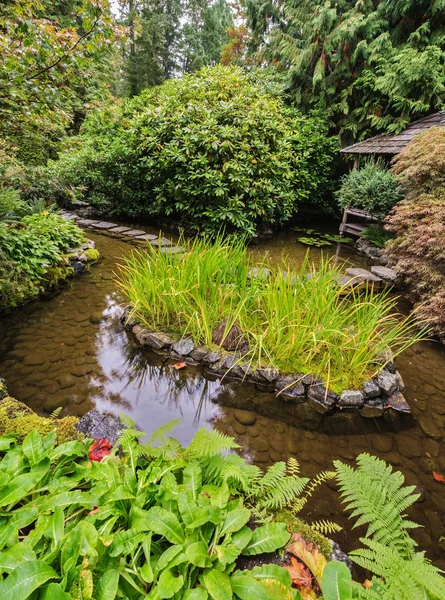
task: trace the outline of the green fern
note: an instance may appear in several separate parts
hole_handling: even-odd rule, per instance
[[[414,553],[409,560],[405,558],[395,549],[369,538],[362,538],[361,541],[367,548],[352,551],[349,556],[360,566],[377,575],[372,579],[373,586],[367,590],[355,583],[355,588],[359,598],[369,600],[423,600],[427,599],[442,600],[445,596],[445,580],[441,575],[442,571],[432,565],[424,556],[423,552]]]
[[[313,522],[310,524],[311,528],[320,533],[324,535],[331,535],[340,532],[343,528],[335,522],[326,520],[325,519]]]
[[[55,409],[54,409],[50,415],[50,419],[56,419],[58,418],[60,414],[64,407],[60,406]]]
[[[183,455],[188,458],[199,459],[207,458],[229,450],[239,448],[239,445],[229,436],[222,434],[215,430],[209,430],[202,428],[198,430]]]
[[[419,525],[405,519],[404,511],[415,502],[419,496],[413,493],[415,486],[403,486],[404,478],[402,473],[392,471],[392,467],[381,460],[368,454],[361,454],[357,459],[358,469],[356,470],[338,461],[334,461],[342,498],[348,510],[352,510],[351,518],[357,518],[354,527],[367,525],[366,538],[370,538],[399,552],[403,557],[408,558],[413,554],[416,544],[406,531]]]

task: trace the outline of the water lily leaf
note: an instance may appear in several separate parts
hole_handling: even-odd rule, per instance
[[[18,567],[4,580],[0,582],[0,597],[4,600],[25,600],[37,589],[47,582],[49,579],[58,578],[59,576],[55,571],[42,560],[30,562],[25,562]]]
[[[250,542],[243,551],[242,554],[249,556],[269,552],[273,552],[278,549],[284,547],[289,540],[290,536],[284,523],[269,523],[254,530]]]

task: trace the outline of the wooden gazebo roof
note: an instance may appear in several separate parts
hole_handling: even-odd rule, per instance
[[[400,153],[412,140],[415,135],[433,127],[441,126],[445,126],[445,110],[443,110],[414,122],[398,135],[393,135],[385,134],[376,136],[350,146],[342,149],[341,152],[347,154],[385,154],[394,155]]]

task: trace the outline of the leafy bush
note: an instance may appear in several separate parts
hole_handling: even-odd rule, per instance
[[[128,255],[120,276],[121,285],[130,302],[139,321],[147,327],[192,337],[196,345],[212,346],[214,329],[226,318],[226,333],[236,323],[241,330],[240,349],[248,342],[249,350],[242,358],[243,363],[270,365],[288,373],[310,372],[324,378],[333,389],[341,390],[360,385],[381,368],[379,358],[389,345],[397,354],[419,337],[411,334],[414,326],[394,313],[396,300],[383,293],[375,293],[371,290],[345,297],[345,290],[338,284],[342,272],[326,261],[316,268],[305,261],[297,274],[285,262],[277,270],[266,259],[258,266],[249,259],[243,241],[229,242],[218,237],[214,243],[199,238],[190,243],[181,239],[188,252],[180,258],[151,248]],[[258,268],[259,277],[252,276],[254,268]]]
[[[396,203],[401,200],[402,196],[398,190],[398,183],[393,173],[383,165],[382,161],[368,160],[362,168],[352,170],[342,178],[342,185],[336,195],[339,206],[344,209],[348,208],[355,208],[364,210],[380,217],[385,217]]]
[[[59,268],[63,263],[62,253],[71,247],[79,245],[85,239],[82,231],[73,223],[54,213],[45,212],[24,217],[21,221],[10,224],[0,224],[0,309],[11,308],[23,303],[39,294],[46,288],[72,272],[69,267]]]
[[[408,297],[415,304],[419,318],[427,320],[436,334],[445,338],[445,167],[445,129],[436,128],[416,137],[394,161],[394,170],[406,194],[406,198],[396,206],[387,219],[387,228],[395,235],[395,239],[388,244],[386,252],[390,262],[406,284]]]
[[[376,246],[383,249],[386,243],[393,238],[392,234],[384,229],[379,225],[371,225],[365,229],[361,232],[360,237],[364,238],[372,243]]]
[[[337,145],[333,138],[327,137],[326,127],[320,119],[304,117],[284,104],[280,98],[267,91],[239,68],[218,66],[201,70],[198,74],[185,76],[178,80],[172,80],[153,90],[148,90],[130,101],[90,116],[83,128],[83,147],[75,154],[62,153],[58,167],[71,186],[85,186],[88,198],[95,203],[106,202],[114,213],[134,217],[173,216],[197,230],[215,233],[224,228],[253,234],[258,222],[279,223],[286,221],[305,202],[322,203],[332,180],[332,162]]]

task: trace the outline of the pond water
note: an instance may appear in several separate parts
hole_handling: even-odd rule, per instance
[[[139,349],[118,321],[119,307],[123,300],[114,280],[116,269],[123,256],[134,248],[128,242],[102,235],[88,234],[95,242],[103,258],[89,273],[71,281],[53,297],[34,302],[0,319],[0,375],[6,378],[10,393],[40,413],[50,413],[59,406],[63,407],[62,415],[71,414],[81,415],[94,408],[129,414],[147,434],[171,419],[182,418],[174,436],[187,444],[199,426],[209,426],[234,437],[240,446],[240,454],[262,466],[294,456],[300,461],[302,475],[313,476],[322,470],[330,469],[335,458],[350,462],[359,452],[371,452],[403,471],[408,483],[419,486],[422,491],[422,502],[416,504],[411,516],[425,527],[414,534],[434,563],[445,569],[444,544],[439,538],[445,534],[445,485],[434,481],[432,472],[445,473],[445,447],[442,436],[445,429],[445,354],[442,346],[431,342],[418,344],[398,359],[397,364],[407,387],[406,396],[414,415],[394,420],[365,419],[353,413],[342,412],[330,417],[323,417],[305,405],[296,405],[275,399],[273,395],[258,391],[253,385],[212,379],[196,366],[177,371],[159,355]],[[342,512],[334,484],[330,481],[315,492],[303,515],[307,520],[330,519],[344,526],[344,530],[333,537],[348,551],[358,538],[358,532],[350,533],[350,525]],[[266,251],[273,260],[279,260],[284,252],[292,266],[298,267],[308,250],[296,242],[297,233],[289,232],[253,247],[251,251],[259,260]],[[337,255],[337,261],[349,260],[356,264],[367,264],[343,244]],[[311,261],[320,261],[320,249],[311,249]]]

